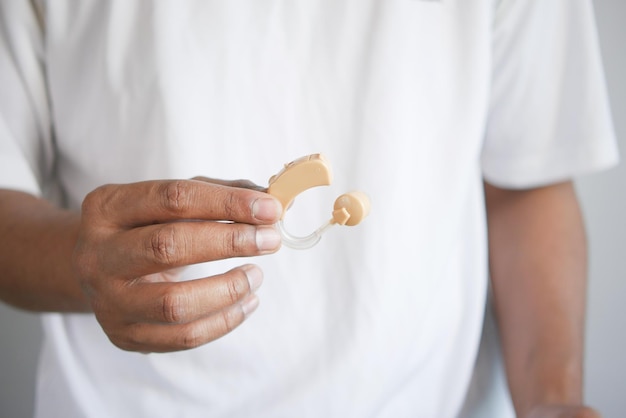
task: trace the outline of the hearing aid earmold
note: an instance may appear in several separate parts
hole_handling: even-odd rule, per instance
[[[286,164],[280,172],[270,178],[268,192],[280,201],[284,209],[282,216],[277,225],[284,244],[289,247],[297,249],[307,249],[312,247],[320,241],[322,234],[335,224],[353,226],[358,224],[369,214],[370,206],[369,198],[365,193],[358,191],[343,194],[336,199],[333,208],[331,219],[326,222],[312,233],[303,237],[290,234],[285,228],[283,221],[286,214],[296,196],[312,187],[330,185],[332,181],[332,173],[327,159],[321,154],[312,154],[298,159]]]

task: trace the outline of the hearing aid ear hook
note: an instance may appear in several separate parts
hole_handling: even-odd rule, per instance
[[[369,199],[365,193],[356,191],[341,195],[335,201],[332,214],[332,218],[309,235],[302,237],[295,236],[286,231],[283,221],[284,216],[296,196],[304,191],[317,186],[330,185],[332,181],[332,176],[329,164],[324,156],[320,154],[312,154],[298,159],[286,164],[280,172],[270,178],[268,192],[280,201],[284,209],[283,214],[277,225],[284,244],[294,249],[309,249],[319,242],[323,233],[335,224],[353,226],[358,224],[369,214],[370,206]]]

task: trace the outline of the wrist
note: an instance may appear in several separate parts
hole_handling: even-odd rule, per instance
[[[582,376],[580,362],[574,361],[569,364],[560,364],[556,361],[552,361],[548,364],[540,365],[530,369],[527,382],[524,393],[517,397],[516,408],[519,417],[533,416],[535,410],[543,411],[546,406],[550,407],[557,406],[561,407],[566,406],[578,407],[583,405]]]
[[[524,418],[601,418],[600,413],[594,409],[583,405],[553,404],[536,405],[528,414],[521,416]]]

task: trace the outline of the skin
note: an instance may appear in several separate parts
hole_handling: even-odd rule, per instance
[[[94,190],[84,200],[80,214],[58,209],[41,199],[16,191],[0,190],[0,236],[6,238],[0,241],[0,298],[18,307],[35,311],[93,312],[110,340],[121,349],[145,352],[164,352],[193,348],[223,336],[238,326],[256,308],[258,301],[255,291],[262,283],[262,273],[257,266],[246,265],[216,276],[181,282],[173,281],[185,265],[221,259],[268,254],[280,248],[280,236],[272,225],[279,219],[282,209],[279,202],[266,193],[241,187],[241,182],[155,181],[123,185],[107,185]]]
[[[0,190],[0,252],[0,299],[20,308],[36,311],[93,312],[113,344],[128,351],[163,352],[190,349],[219,338],[240,325],[259,303],[255,293],[263,278],[257,266],[245,265],[219,275],[186,282],[173,281],[185,265],[227,258],[268,254],[279,250],[280,238],[272,226],[283,212],[278,201],[246,182],[228,182],[202,178],[188,181],[157,181],[99,187],[86,197],[80,214],[60,209],[43,200],[18,191]],[[579,208],[570,182],[537,189],[512,191],[485,184],[490,244],[490,265],[496,309],[510,388],[517,415],[530,418],[598,418],[597,412],[582,405],[583,324],[585,311],[586,261],[585,240]]]
[[[563,183],[529,190],[508,190],[485,184],[485,189],[489,234],[490,271],[496,312],[508,381],[517,416],[533,418],[545,417],[598,418],[599,413],[582,405],[582,376],[587,268],[586,240],[580,211],[572,182]]]

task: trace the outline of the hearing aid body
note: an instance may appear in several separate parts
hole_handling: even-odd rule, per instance
[[[326,185],[330,185],[332,181],[332,174],[328,160],[321,154],[312,154],[298,159],[286,164],[280,172],[270,178],[268,192],[279,200],[283,206],[283,213],[277,225],[284,244],[292,248],[301,249],[311,248],[319,242],[323,233],[335,224],[353,226],[359,223],[369,214],[370,206],[369,199],[365,193],[359,191],[343,194],[336,199],[333,208],[331,219],[307,236],[301,237],[290,234],[285,228],[283,221],[286,213],[297,195],[313,187]]]

